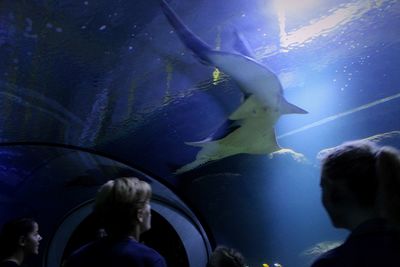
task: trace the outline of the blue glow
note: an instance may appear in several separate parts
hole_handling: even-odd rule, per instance
[[[351,22],[360,18],[373,9],[379,8],[386,3],[393,2],[393,0],[383,0],[369,1],[361,0],[344,4],[329,11],[328,14],[311,20],[308,25],[301,26],[297,29],[291,31],[286,28],[287,20],[291,20],[286,15],[286,13],[292,13],[295,9],[297,13],[302,13],[302,9],[309,8],[318,4],[319,1],[312,0],[302,1],[286,1],[276,0],[275,5],[278,18],[280,33],[280,44],[282,51],[287,51],[292,48],[297,47],[301,47],[319,37],[332,33]]]

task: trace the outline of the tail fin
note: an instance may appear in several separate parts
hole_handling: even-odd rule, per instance
[[[187,28],[175,12],[171,8],[165,0],[159,0],[163,12],[170,23],[175,30],[177,32],[178,36],[185,46],[189,49],[199,58],[202,63],[210,63],[206,55],[206,52],[214,50],[204,42]]]

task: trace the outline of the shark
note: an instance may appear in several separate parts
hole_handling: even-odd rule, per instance
[[[189,171],[207,163],[238,154],[270,154],[283,149],[277,143],[275,132],[275,125],[280,116],[286,114],[307,114],[307,111],[289,102],[284,98],[283,89],[278,76],[256,59],[248,43],[238,31],[234,31],[235,35],[234,47],[237,52],[215,50],[202,40],[187,27],[166,1],[159,0],[162,11],[176,33],[181,42],[190,50],[200,63],[214,67],[230,77],[238,86],[244,95],[243,100],[239,107],[230,114],[224,126],[226,130],[223,136],[211,136],[202,141],[185,143],[188,145],[200,147],[195,160],[179,168],[174,172],[178,174]]]

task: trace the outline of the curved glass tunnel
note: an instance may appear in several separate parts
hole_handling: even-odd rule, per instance
[[[142,241],[161,252],[165,257],[170,266],[205,266],[211,247],[209,236],[196,216],[191,210],[176,194],[163,184],[139,171],[116,161],[91,153],[71,148],[30,145],[20,145],[2,146],[1,163],[6,167],[2,169],[2,177],[7,178],[2,180],[2,194],[1,219],[3,223],[11,218],[23,216],[30,216],[37,219],[43,238],[42,245],[45,249],[42,253],[42,266],[61,266],[63,260],[73,251],[85,243],[96,239],[96,234],[100,227],[91,216],[92,201],[98,187],[110,179],[126,176],[134,176],[149,182],[153,190],[152,209],[154,217],[151,230],[143,235]]]
[[[92,236],[78,237],[93,225],[89,214],[91,202],[99,184],[122,175],[136,175],[151,182],[154,188],[154,229],[144,240],[159,249],[174,266],[203,266],[212,248],[219,243],[242,251],[252,267],[278,263],[286,267],[307,267],[318,254],[343,240],[347,233],[333,228],[320,202],[318,152],[348,140],[368,139],[400,148],[400,68],[400,2],[395,0],[355,0],[305,1],[273,0],[191,1],[173,0],[168,2],[186,25],[212,48],[235,53],[235,30],[242,34],[254,59],[274,73],[281,83],[283,92],[277,90],[274,96],[306,110],[307,114],[274,113],[278,106],[267,99],[260,105],[245,100],[249,95],[237,82],[238,78],[226,75],[218,68],[201,64],[182,43],[162,12],[158,1],[75,1],[22,1],[2,0],[0,6],[0,222],[19,215],[31,215],[38,219],[44,237],[40,257],[35,258],[32,266],[59,266],[71,250]],[[243,127],[245,121],[250,126],[240,142],[233,144],[233,154],[224,151],[219,159],[213,152],[205,162],[201,161],[201,144],[195,142],[225,137]],[[240,111],[246,110],[244,103],[253,104],[244,120],[232,122]],[[176,254],[164,249],[165,239],[175,240]],[[166,234],[157,244],[153,239],[160,231]],[[236,68],[249,75],[253,72],[238,64]],[[253,95],[265,96],[259,88]],[[261,146],[269,149],[257,151]]]

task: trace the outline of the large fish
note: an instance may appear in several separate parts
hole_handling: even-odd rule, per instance
[[[252,53],[242,37],[236,32],[235,49],[241,53],[233,53],[214,50],[188,29],[177,15],[164,0],[160,0],[160,4],[165,15],[185,46],[192,51],[201,63],[216,67],[235,81],[243,92],[245,97],[243,102],[229,117],[229,131],[220,139],[210,138],[200,142],[191,142],[186,144],[202,147],[194,161],[178,169],[176,173],[186,172],[210,161],[217,160],[240,153],[257,154],[270,154],[281,149],[277,143],[275,135],[274,126],[278,118],[283,114],[299,113],[303,114],[308,112],[290,103],[284,98],[281,84],[277,76],[265,66],[258,62],[252,57]]]

